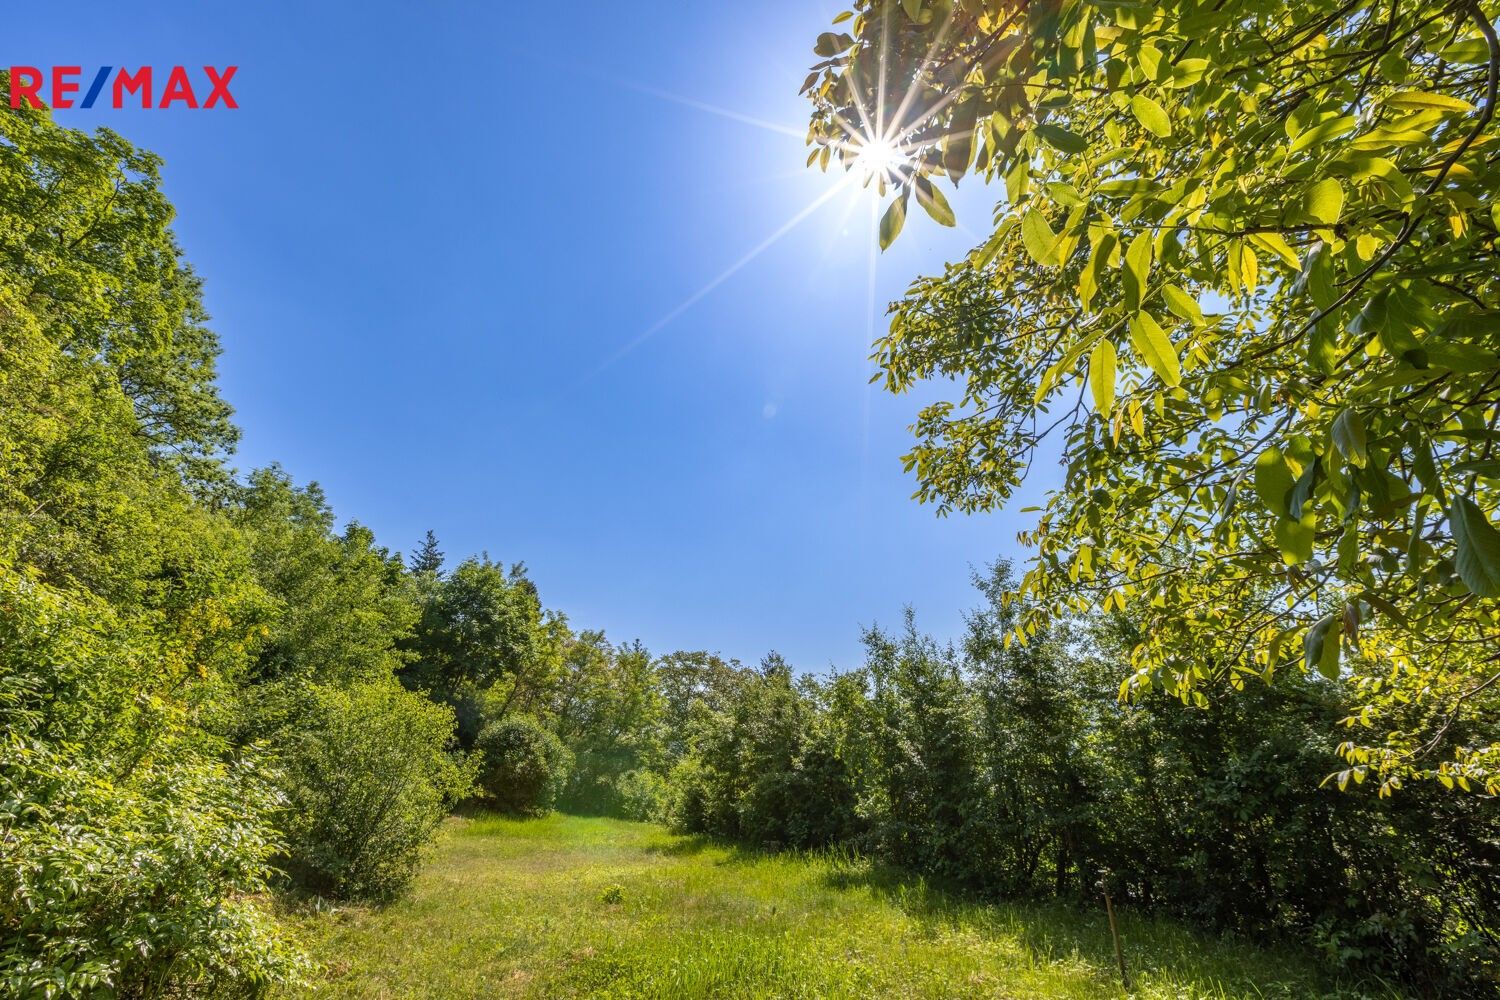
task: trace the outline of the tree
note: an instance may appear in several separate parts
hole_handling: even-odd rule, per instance
[[[978,759],[985,773],[984,793],[977,807],[976,853],[989,855],[975,865],[977,877],[994,879],[1002,889],[1012,894],[1033,891],[1050,877],[1052,891],[1058,895],[1091,886],[1096,792],[1095,762],[1088,746],[1090,704],[1099,685],[1068,655],[1066,629],[1061,623],[1033,635],[1025,645],[1009,640],[1024,610],[1009,596],[1016,585],[1009,562],[1001,560],[973,580],[987,603],[968,615],[963,657],[978,699]]]
[[[434,577],[440,576],[444,560],[444,554],[438,547],[438,540],[434,532],[429,529],[418,548],[409,558],[407,568],[409,572],[415,576],[430,575]]]
[[[871,626],[863,636],[875,723],[876,783],[879,794],[875,828],[887,852],[901,864],[958,877],[969,873],[970,827],[976,821],[979,786],[975,750],[974,701],[963,682],[957,651],[917,632],[914,613],[908,607],[902,632],[893,636]]]
[[[415,659],[401,673],[407,685],[451,704],[458,713],[459,733],[465,746],[471,746],[485,718],[495,721],[510,711],[538,710],[561,661],[561,646],[567,623],[558,617],[544,615],[535,587],[518,564],[508,575],[502,566],[485,557],[468,559],[443,578],[427,598],[408,646]]]
[[[575,759],[564,798],[569,808],[616,813],[622,809],[624,787],[634,780],[625,777],[645,769],[662,771],[663,703],[657,671],[649,651],[639,642],[614,647],[601,631],[585,631],[565,642],[561,672],[551,700],[556,732]]]
[[[1133,608],[1144,617],[1123,692],[1165,691],[1202,703],[1213,686],[1297,669],[1350,679],[1360,692],[1339,785],[1377,776],[1383,794],[1414,777],[1500,792],[1500,749],[1493,740],[1444,750],[1451,727],[1494,715],[1500,683],[1500,460],[1500,161],[1493,153],[1500,57],[1492,3],[1391,4],[1369,0],[1171,0],[1158,4],[917,0],[858,0],[846,31],[819,36],[810,92],[814,159],[872,172],[897,192],[880,228],[883,244],[897,236],[911,195],[941,224],[955,221],[937,182],[973,174],[1005,184],[994,233],[962,261],[912,286],[875,349],[887,388],[899,394],[927,380],[956,379],[959,395],[923,407],[906,461],[923,500],[962,511],[991,509],[1012,498],[1034,462],[1060,451],[1064,475],[1027,537],[1037,554],[1020,587],[1035,603],[1023,633],[1068,610]]]
[[[419,612],[402,584],[400,560],[376,544],[372,532],[353,521],[341,533],[336,530],[334,514],[317,483],[300,488],[277,466],[253,472],[239,493],[238,520],[251,539],[256,576],[276,603],[274,618],[257,656],[257,681],[292,679],[340,684],[389,678],[406,660],[396,645],[409,635]]]
[[[0,215],[0,284],[16,292],[49,339],[72,357],[97,360],[131,402],[138,420],[137,432],[158,459],[187,473],[197,483],[224,481],[221,459],[239,436],[215,384],[218,338],[207,328],[200,283],[184,260],[170,226],[174,210],[160,190],[160,159],[102,128],[91,134],[55,126],[48,111],[22,107],[0,117],[0,176],[5,180]],[[0,76],[0,96],[9,97],[9,75]]]

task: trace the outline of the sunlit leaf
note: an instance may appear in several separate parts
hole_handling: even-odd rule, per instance
[[[1089,364],[1089,378],[1096,411],[1106,417],[1112,412],[1114,400],[1117,364],[1117,352],[1112,342],[1106,338],[1100,340],[1091,353]]]
[[[899,234],[904,225],[906,214],[906,197],[904,193],[894,199],[881,219],[879,237],[880,247],[883,251],[890,246]]]
[[[1163,107],[1151,98],[1141,94],[1136,94],[1131,99],[1131,108],[1134,115],[1143,127],[1158,137],[1163,138],[1171,136],[1173,130],[1170,118]]]
[[[1150,313],[1142,311],[1133,316],[1130,325],[1132,344],[1137,352],[1167,386],[1176,387],[1181,381],[1180,363],[1175,349],[1167,336]]]
[[[1057,248],[1058,238],[1041,212],[1030,208],[1023,216],[1021,225],[1023,244],[1029,255],[1039,264],[1046,266],[1054,266],[1059,262]]]
[[[1336,223],[1340,218],[1344,202],[1343,188],[1337,179],[1325,178],[1312,185],[1305,194],[1303,204],[1304,214],[1313,221],[1328,224]]]
[[[1257,458],[1254,470],[1254,487],[1258,496],[1269,510],[1284,518],[1289,516],[1288,496],[1294,483],[1294,477],[1280,447],[1272,446],[1265,449]]]

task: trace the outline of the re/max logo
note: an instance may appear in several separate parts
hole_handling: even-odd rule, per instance
[[[118,109],[138,101],[141,108],[168,108],[175,105],[193,109],[221,107],[234,109],[239,107],[228,87],[238,67],[202,67],[203,79],[195,90],[193,77],[185,67],[178,65],[161,74],[154,73],[153,67],[147,66],[131,71],[124,67],[100,66],[81,100],[75,103],[74,96],[82,91],[82,66],[50,66],[50,108],[93,108],[109,86],[108,99],[111,107]],[[10,107],[17,110],[24,103],[33,108],[49,107],[40,95],[48,80],[39,68],[27,66],[10,66]],[[163,82],[159,101],[153,104],[154,82]],[[200,104],[199,94],[207,95]]]

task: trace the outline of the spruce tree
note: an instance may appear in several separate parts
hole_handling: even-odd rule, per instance
[[[409,558],[409,569],[414,575],[429,574],[440,577],[445,554],[438,548],[438,540],[434,532],[429,529],[416,551]]]

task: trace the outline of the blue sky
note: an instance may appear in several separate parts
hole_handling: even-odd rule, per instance
[[[6,63],[94,66],[237,64],[236,111],[61,111],[59,120],[76,127],[108,126],[163,156],[180,239],[199,274],[225,351],[221,382],[243,428],[242,469],[279,460],[297,479],[321,482],[342,518],[361,519],[391,548],[406,550],[431,526],[451,558],[476,551],[527,563],[547,604],[620,640],[638,637],[654,649],[709,648],[752,662],[774,647],[803,670],[857,664],[860,624],[895,624],[909,602],[927,629],[951,636],[974,599],[969,568],[1008,553],[1030,514],[940,518],[914,502],[899,461],[918,402],[869,387],[871,199],[841,192],[728,277],[722,276],[834,184],[834,176],[803,169],[803,140],[704,110],[693,102],[802,130],[807,108],[796,92],[836,4],[767,0],[750,4],[621,4],[86,3],[10,17]],[[976,239],[916,217],[874,271],[875,324],[911,279],[963,254]],[[966,187],[954,200],[961,222],[982,231],[997,191]]]

